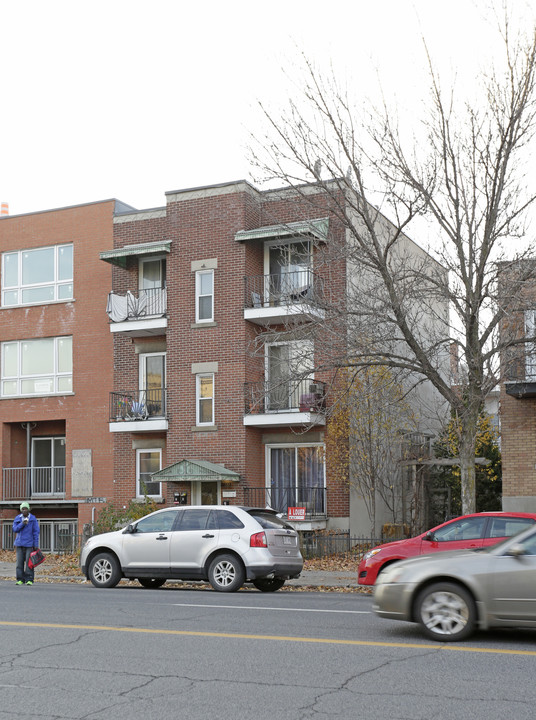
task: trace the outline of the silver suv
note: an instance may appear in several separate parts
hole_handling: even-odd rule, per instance
[[[129,524],[124,529],[91,537],[83,547],[80,558],[81,571],[97,588],[114,588],[122,577],[138,579],[143,587],[158,588],[168,579],[195,580],[208,580],[215,590],[223,592],[235,592],[246,582],[252,582],[255,587],[264,592],[276,591],[284,585],[286,579],[298,577],[303,567],[297,532],[273,510],[232,506],[211,506],[206,505],[170,508],[157,511]]]

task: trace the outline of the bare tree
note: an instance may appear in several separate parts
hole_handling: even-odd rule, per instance
[[[411,499],[402,497],[400,480],[403,459],[401,455],[401,436],[413,430],[413,418],[410,406],[403,398],[404,390],[396,383],[390,369],[373,367],[359,370],[347,369],[339,373],[336,384],[332,389],[333,412],[330,417],[326,437],[326,450],[329,457],[329,472],[334,480],[348,485],[362,502],[369,519],[371,537],[377,537],[377,522],[384,508],[391,523],[400,523],[405,515],[404,510],[410,510]],[[383,508],[377,508],[378,501]],[[408,508],[402,507],[405,501]]]
[[[453,91],[445,97],[430,59],[431,97],[418,142],[408,141],[386,106],[364,121],[354,111],[347,92],[305,58],[299,90],[282,113],[274,114],[262,106],[269,130],[253,150],[253,159],[262,180],[290,187],[304,217],[331,216],[330,239],[325,248],[325,274],[342,258],[349,269],[344,303],[326,297],[323,319],[310,324],[309,333],[329,340],[315,360],[316,368],[386,366],[405,375],[407,382],[428,381],[453,410],[461,429],[459,445],[463,513],[475,510],[475,447],[478,419],[485,398],[500,380],[499,354],[516,339],[499,336],[498,329],[506,314],[520,309],[521,287],[534,273],[534,263],[518,262],[531,256],[534,249],[521,243],[527,236],[527,212],[535,200],[534,192],[529,192],[523,169],[535,131],[536,36],[511,40],[507,22],[503,27],[504,65],[480,78],[483,97],[459,104]],[[431,254],[419,252],[406,235],[411,224],[421,217],[432,223],[434,242]],[[454,386],[444,368],[454,338],[458,345],[462,379]],[[499,298],[498,289],[508,276],[507,293]]]

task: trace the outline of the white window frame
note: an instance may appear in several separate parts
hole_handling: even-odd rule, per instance
[[[74,296],[74,286],[70,298],[59,298],[59,288],[70,284],[73,285],[74,265],[74,247],[72,243],[65,243],[57,245],[32,248],[27,248],[23,250],[7,251],[2,254],[2,307],[7,307],[48,304],[54,302],[71,302]],[[23,254],[35,251],[50,249],[52,247],[54,251],[54,280],[23,285],[22,278]],[[70,278],[59,279],[59,258],[60,248],[69,247],[73,248],[73,267]],[[48,286],[54,289],[54,297],[49,300],[44,300],[33,302],[23,302],[22,295],[24,290],[28,290],[34,288],[47,288]],[[16,285],[8,286],[5,283],[6,276],[5,265],[7,255],[17,255],[17,260],[18,264],[17,269],[18,273]],[[9,292],[17,292],[17,302],[11,303],[5,303],[5,295]]]
[[[195,323],[205,323],[214,322],[214,269],[209,269],[207,270],[200,270],[195,272]],[[210,297],[211,301],[211,308],[210,317],[201,319],[199,316],[200,299]],[[204,275],[210,275],[212,283],[212,292],[203,294],[201,292],[201,277]]]
[[[196,426],[215,426],[215,373],[200,373],[196,375]],[[212,395],[210,399],[212,402],[212,418],[210,422],[201,422],[200,404],[201,400],[206,400],[210,398],[201,397],[201,380],[207,378],[212,378]]]
[[[0,398],[8,399],[16,397],[61,395],[72,394],[72,379],[73,375],[71,355],[71,368],[70,372],[61,372],[58,370],[59,362],[59,351],[58,349],[59,341],[70,338],[72,342],[72,336],[60,336],[52,338],[54,342],[54,370],[50,373],[38,373],[27,375],[22,375],[22,358],[21,345],[28,342],[37,343],[41,340],[50,340],[51,338],[34,338],[12,341],[7,341],[0,343],[0,359],[1,365],[0,392]],[[22,381],[29,379],[35,379],[37,382],[40,377],[47,380],[52,377],[53,385],[53,389],[42,392],[35,391],[30,393],[22,393]],[[17,349],[17,375],[6,375],[4,367],[4,348],[9,345],[14,345]],[[58,390],[59,379],[71,378],[71,390]],[[4,382],[16,382],[17,386],[16,393],[4,394]]]
[[[141,491],[140,480],[140,456],[144,453],[157,453],[159,457],[159,470],[162,470],[162,448],[144,448],[142,449],[136,449],[136,498],[140,499],[145,497],[145,494],[140,492]],[[161,498],[161,482],[159,482],[159,490],[158,494],[147,494],[147,497],[152,498]]]
[[[322,449],[324,458],[323,469],[322,488],[326,490],[326,452],[325,443],[274,443],[265,445],[265,489],[273,490],[271,467],[271,451],[274,449],[291,449],[295,450],[295,455],[294,459],[295,467],[295,491],[298,492],[298,449],[311,447]],[[324,503],[326,502],[326,498],[324,494]]]

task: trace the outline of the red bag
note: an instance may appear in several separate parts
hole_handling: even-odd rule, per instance
[[[28,568],[33,569],[45,561],[45,556],[39,548],[31,553],[28,562]]]

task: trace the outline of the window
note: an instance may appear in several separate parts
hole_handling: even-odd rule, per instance
[[[216,518],[212,516],[210,510],[196,509],[190,509],[183,512],[179,528],[180,531],[212,529],[216,529]]]
[[[148,416],[152,417],[165,416],[165,367],[166,353],[145,353],[139,355],[139,368],[140,402],[144,405]]]
[[[196,376],[196,407],[197,411],[196,420],[196,425],[214,425],[214,374],[200,374]]]
[[[472,517],[453,522],[435,531],[433,539],[438,542],[444,542],[481,539],[484,534],[484,527],[488,517]]]
[[[196,323],[212,322],[214,318],[214,298],[213,294],[214,278],[214,270],[209,270],[205,271],[200,271],[196,272]]]
[[[488,534],[490,538],[497,538],[510,537],[529,528],[534,525],[534,520],[530,518],[498,517],[492,517],[490,520],[490,527]]]
[[[30,395],[46,395],[66,393],[72,392],[72,337],[57,337],[7,342],[2,343],[1,396],[6,397]]]
[[[166,313],[167,307],[166,280],[166,258],[151,258],[140,260],[139,267],[139,307],[141,307],[145,316],[162,315]]]
[[[534,340],[525,344],[525,376],[527,381],[536,380],[536,343]],[[527,310],[525,313],[525,335],[529,338],[534,338],[536,335],[536,310]]]
[[[299,408],[301,395],[309,391],[312,378],[311,368],[314,351],[314,343],[310,341],[293,341],[285,343],[271,343],[266,345],[265,370],[265,375],[267,382],[267,393],[266,402],[268,411],[280,411]]]
[[[160,513],[150,515],[147,517],[143,518],[136,523],[136,530],[138,533],[163,532],[167,532],[171,531],[177,517],[179,510],[170,510]]]
[[[309,514],[323,514],[325,510],[325,453],[323,445],[285,445],[283,446],[267,446],[267,501],[270,506],[280,512],[287,513],[288,507],[305,506]]]
[[[3,307],[18,305],[39,304],[64,300],[69,300],[73,298],[73,244],[67,244],[21,251],[2,253],[2,303]]]
[[[151,481],[151,475],[161,469],[161,449],[155,449],[153,450],[137,450],[137,471],[136,469],[137,480],[136,497],[143,497],[146,495],[150,497],[160,497],[161,493],[161,483],[157,482]]]

